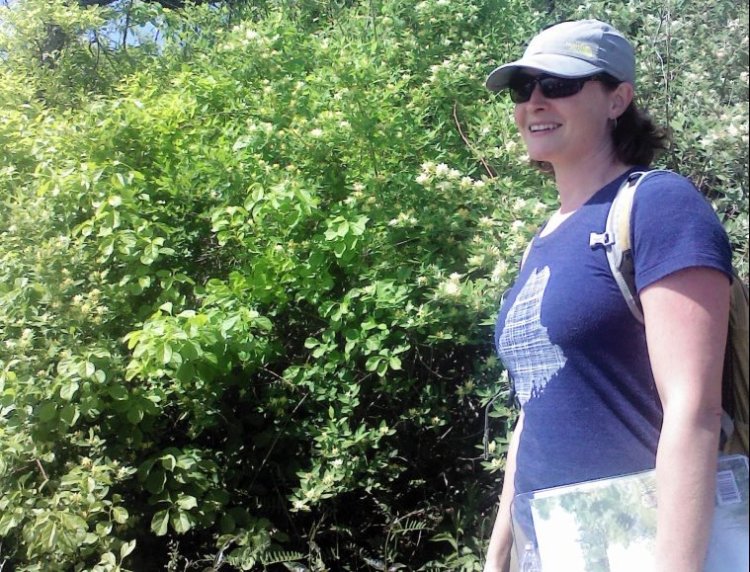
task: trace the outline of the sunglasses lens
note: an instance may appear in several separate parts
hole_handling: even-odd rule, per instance
[[[536,85],[539,84],[542,93],[545,98],[552,99],[569,97],[578,93],[589,78],[577,79],[560,78],[552,76],[541,76],[535,77],[519,74],[513,78],[509,84],[509,89],[511,100],[515,103],[525,103],[530,99]]]
[[[509,85],[510,98],[515,103],[523,103],[528,101],[532,94],[537,81],[536,78],[519,74],[512,79]]]
[[[568,79],[551,77],[547,77],[539,80],[540,87],[544,96],[550,99],[569,97],[579,92],[582,88],[584,82],[578,79]]]

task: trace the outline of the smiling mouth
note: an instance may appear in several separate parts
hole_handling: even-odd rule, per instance
[[[533,133],[543,132],[548,131],[552,131],[560,127],[560,125],[551,123],[549,124],[541,124],[533,125],[529,126],[529,131]]]

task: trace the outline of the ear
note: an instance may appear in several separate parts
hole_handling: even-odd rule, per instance
[[[632,84],[627,82],[621,82],[611,94],[610,105],[610,118],[615,119],[622,115],[633,100],[634,96],[634,88]]]

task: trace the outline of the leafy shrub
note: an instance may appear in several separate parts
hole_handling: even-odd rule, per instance
[[[33,67],[21,41],[44,28],[4,28],[3,46],[14,46],[2,78],[0,193],[0,562],[21,570],[281,569],[293,562],[311,569],[480,569],[514,412],[502,405],[494,406],[489,460],[481,459],[483,407],[497,390],[507,391],[507,377],[493,356],[491,330],[499,295],[510,285],[525,242],[556,200],[551,182],[529,167],[512,125],[510,103],[485,92],[481,82],[494,62],[518,55],[522,42],[546,22],[586,12],[607,16],[654,50],[644,58],[642,96],[658,115],[669,101],[669,122],[679,138],[665,163],[697,177],[725,219],[736,246],[738,267],[747,273],[747,78],[739,68],[747,60],[746,11],[722,3],[710,17],[686,2],[678,25],[649,0],[608,8],[595,3],[580,9],[559,1],[551,14],[524,0],[383,2],[258,2],[243,11],[198,7],[171,14],[138,5],[139,17],[157,22],[163,41],[112,51],[129,65],[93,84],[85,70],[101,70],[101,62],[81,63],[81,44],[68,44],[53,69]],[[49,19],[62,14],[74,37],[112,20],[107,14],[28,2]],[[741,46],[719,82],[712,64],[717,44]],[[706,29],[719,30],[706,45],[686,42]],[[733,129],[719,130],[723,115],[732,118]],[[706,96],[689,97],[698,81]]]

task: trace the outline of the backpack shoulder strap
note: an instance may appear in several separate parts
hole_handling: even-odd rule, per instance
[[[611,272],[632,314],[640,323],[644,322],[642,309],[635,287],[635,272],[631,241],[631,217],[633,204],[636,191],[641,182],[650,174],[665,171],[661,170],[644,171],[632,172],[621,185],[609,210],[604,233],[590,233],[590,245],[593,249],[598,246],[604,247]]]
[[[728,337],[725,355],[722,390],[722,407],[731,416],[732,425],[725,427],[725,416],[722,417],[722,427],[727,438],[723,449],[724,453],[741,453],[747,456],[750,452],[750,320],[748,312],[750,302],[747,284],[735,273],[732,286]]]

